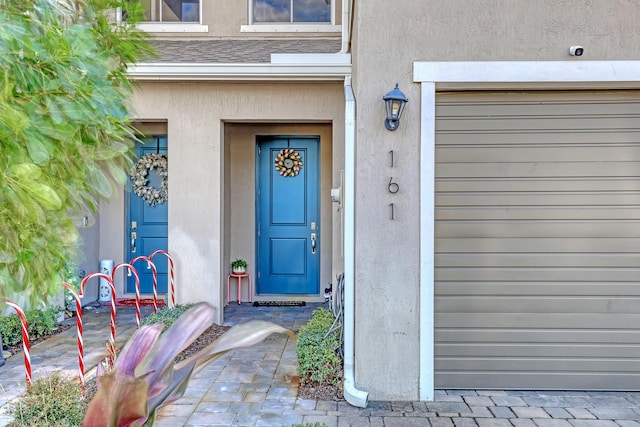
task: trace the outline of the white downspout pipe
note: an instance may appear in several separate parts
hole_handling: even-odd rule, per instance
[[[350,4],[352,0],[342,0],[342,12],[341,31],[342,29],[341,38],[341,49],[339,53],[344,54],[349,53],[350,26],[351,25],[350,14]]]
[[[344,234],[344,267],[345,273],[344,284],[344,396],[346,401],[353,406],[365,408],[368,402],[368,393],[355,388],[354,369],[355,353],[354,349],[355,329],[355,215],[355,142],[356,102],[351,83],[351,77],[347,76],[344,83],[345,101],[345,130],[344,149],[345,153],[344,202],[345,229]]]

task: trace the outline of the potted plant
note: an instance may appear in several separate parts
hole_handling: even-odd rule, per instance
[[[231,262],[232,272],[235,274],[243,274],[246,272],[247,266],[248,265],[246,261],[242,259],[237,259]]]

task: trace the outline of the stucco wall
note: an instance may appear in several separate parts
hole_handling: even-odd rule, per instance
[[[536,2],[516,2],[509,0],[452,0],[447,2],[419,0],[396,2],[372,0],[364,7],[357,3],[352,45],[354,66],[353,83],[357,100],[356,247],[356,385],[370,393],[370,399],[418,399],[419,349],[419,282],[418,278],[420,87],[412,82],[413,61],[510,60],[543,60],[572,61],[636,59],[640,56],[640,36],[637,25],[640,15],[640,3],[622,0],[600,1],[572,1],[544,0]],[[397,83],[410,100],[399,128],[395,133],[384,130],[384,107],[381,97]],[[581,58],[568,56],[570,45],[582,45],[586,51]],[[401,187],[395,196],[386,191],[390,177]],[[389,150],[394,150],[395,168],[390,167]],[[390,219],[389,203],[394,203],[395,220]],[[373,28],[389,28],[373,32]]]
[[[226,123],[224,127],[227,144],[225,148],[230,154],[229,167],[231,175],[224,188],[229,194],[230,211],[226,221],[227,227],[230,232],[228,243],[230,253],[223,264],[224,272],[228,273],[230,261],[237,258],[245,258],[249,264],[249,272],[253,278],[253,284],[257,283],[255,275],[257,267],[255,238],[256,216],[255,205],[256,135],[316,135],[320,137],[320,156],[321,172],[319,237],[320,247],[320,290],[324,288],[331,279],[332,239],[332,207],[329,196],[332,182],[332,129],[330,124],[248,124]],[[285,296],[281,298],[288,300],[297,299],[309,301],[309,296]],[[265,297],[257,296],[257,300],[263,299],[272,300],[280,297],[269,295]],[[243,301],[248,297],[248,291],[246,286],[242,288]],[[320,301],[324,298],[318,294],[315,299]],[[235,296],[236,292],[233,288],[230,295]]]
[[[202,24],[208,26],[208,32],[168,32],[166,28],[161,32],[154,34],[161,37],[212,38],[261,38],[266,37],[270,38],[293,37],[297,38],[316,37],[340,37],[340,33],[334,31],[330,32],[304,31],[286,31],[286,25],[280,25],[277,31],[263,32],[242,32],[240,27],[248,25],[249,11],[248,13],[249,1],[245,0],[230,1],[214,0],[202,0]],[[335,20],[333,25],[337,26],[341,25],[341,0],[336,0],[335,5]]]
[[[168,152],[170,163],[169,186],[169,251],[176,261],[176,302],[207,301],[220,308],[224,297],[222,283],[226,284],[227,262],[235,254],[225,248],[225,229],[230,223],[223,213],[230,212],[225,204],[225,187],[224,181],[225,173],[223,160],[232,158],[224,152],[224,122],[270,122],[274,123],[309,122],[332,123],[332,138],[334,142],[343,140],[343,125],[344,103],[342,83],[251,84],[195,83],[141,83],[135,95],[135,115],[140,120],[162,120],[167,122]],[[124,255],[124,194],[118,194],[102,211],[100,257],[114,259],[116,263],[122,262]],[[124,289],[120,280],[116,290]],[[330,177],[334,181],[339,173]]]

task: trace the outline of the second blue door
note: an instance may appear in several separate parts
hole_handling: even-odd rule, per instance
[[[256,188],[257,200],[257,264],[257,294],[317,294],[319,290],[320,231],[319,214],[319,137],[270,137],[258,137],[257,152],[257,162],[258,168]]]
[[[151,205],[131,191],[129,195],[127,234],[126,242],[127,250],[127,262],[139,256],[148,256],[155,250],[167,250],[168,216],[168,202]],[[148,154],[167,154],[167,138],[163,136],[144,139],[144,144],[136,147],[138,159]],[[161,254],[153,258],[153,262],[157,269],[158,293],[167,293],[167,278],[168,274],[167,259]],[[140,275],[142,293],[153,293],[153,276],[152,272],[143,261],[137,261],[134,266]],[[148,186],[154,188],[160,188],[162,184],[162,178],[157,174],[157,170],[153,169],[147,173]],[[127,276],[127,293],[135,293],[135,280],[133,276]]]

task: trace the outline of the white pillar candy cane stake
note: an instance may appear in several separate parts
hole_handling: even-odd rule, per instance
[[[163,250],[157,250],[148,255],[151,260],[154,256],[158,254],[162,254],[166,256],[168,260],[170,268],[170,300],[169,298],[171,308],[175,308],[175,296],[174,263],[173,258],[169,254],[169,253]]]
[[[79,295],[75,291],[72,285],[64,281],[61,285],[68,289],[75,301],[76,307],[77,340],[78,354],[79,376],[81,387],[82,398],[85,394],[84,370],[83,349],[83,336],[82,313],[82,307]]]
[[[110,328],[109,351],[109,368],[112,368],[115,360],[115,333],[116,335],[115,326],[116,320],[115,297],[115,286],[113,281],[110,277],[105,274],[101,273],[92,273],[84,277],[81,283],[81,288],[79,296],[83,297],[84,287],[88,280],[94,277],[98,277],[102,278],[106,280],[110,286],[111,290],[111,321]]]
[[[157,270],[155,264],[151,260],[151,258],[144,256],[138,256],[130,261],[129,265],[134,265],[136,261],[142,260],[147,261],[147,268],[152,270],[153,282],[153,291],[154,297],[153,301],[154,309],[154,313],[157,313]],[[138,278],[136,284],[136,303],[137,311],[139,311],[140,291],[140,283]]]
[[[22,333],[24,360],[25,368],[25,372],[27,387],[30,388],[32,384],[31,368],[30,351],[30,342],[28,328],[28,323],[24,311],[15,303],[9,300],[5,299],[5,303],[15,309],[21,321],[22,327]]]
[[[121,263],[114,267],[112,271],[111,276],[112,282],[116,281],[115,280],[115,274],[118,269],[123,268],[127,268],[127,274],[129,277],[133,273],[135,280],[136,295],[135,299],[136,313],[136,328],[139,328],[140,324],[140,281],[139,276],[137,270],[133,267],[132,263]]]

